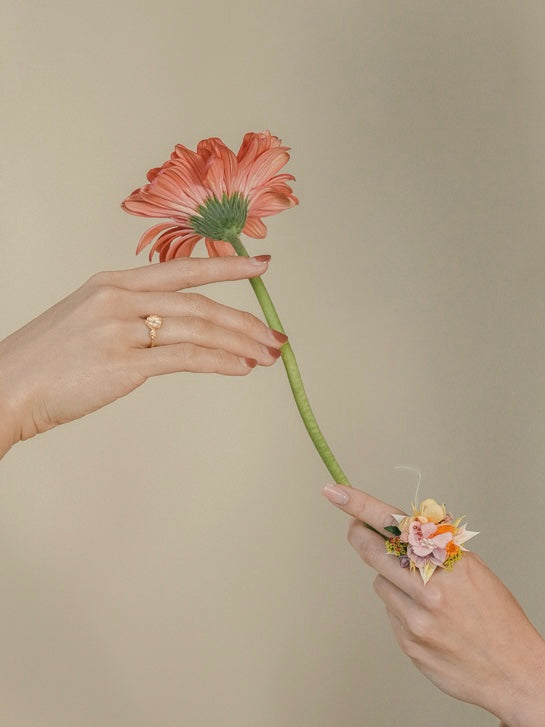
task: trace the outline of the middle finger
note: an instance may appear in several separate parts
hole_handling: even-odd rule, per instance
[[[371,530],[361,521],[354,519],[350,525],[348,539],[353,548],[357,551],[363,561],[395,586],[413,599],[418,600],[423,588],[420,578],[408,568],[401,568],[399,559],[386,550],[384,538]]]

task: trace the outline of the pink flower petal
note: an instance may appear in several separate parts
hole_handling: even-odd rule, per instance
[[[428,555],[424,556],[421,556],[415,553],[412,547],[413,546],[409,546],[407,554],[411,561],[418,567],[425,565],[428,561]]]
[[[269,131],[259,133],[249,132],[244,136],[240,149],[237,154],[237,158],[241,168],[247,168],[259,155],[272,148],[277,148],[282,146],[281,140],[277,137],[272,135]],[[286,151],[289,148],[285,147]]]
[[[289,154],[281,148],[279,149],[271,149],[260,155],[248,169],[244,180],[240,180],[241,190],[244,196],[248,194],[252,188],[262,185],[267,179],[271,177],[285,165],[289,159]]]
[[[139,254],[152,240],[155,236],[164,230],[172,228],[172,223],[168,222],[166,223],[162,223],[155,225],[150,228],[142,235],[140,239],[137,247],[136,254]]]
[[[447,554],[446,550],[442,549],[434,549],[433,553],[430,556],[430,562],[434,563],[437,565],[442,565],[447,558]]]
[[[221,200],[224,192],[226,192],[223,162],[219,157],[210,157],[208,161],[207,169],[204,181],[206,186],[208,187],[214,196]]]
[[[183,238],[169,245],[165,260],[171,260],[180,257],[189,257],[200,237],[197,235],[193,235],[188,238]]]
[[[248,210],[253,216],[258,217],[270,216],[295,206],[296,202],[292,197],[270,191],[265,191],[260,194],[256,195],[249,205]]]
[[[205,243],[210,257],[231,256],[236,256],[236,253],[233,247],[230,243],[223,241],[216,241],[206,238]]]
[[[448,542],[450,542],[453,538],[452,532],[445,532],[447,533],[442,533],[436,536],[431,538],[431,540],[434,544],[434,548],[445,548]]]
[[[238,162],[236,157],[232,151],[228,147],[223,144],[217,146],[216,150],[222,162],[223,168],[224,186],[228,195],[230,195],[235,191],[234,184],[238,170]]]
[[[434,523],[431,522],[427,523],[423,523],[421,526],[422,537],[427,538],[431,536],[435,533],[437,529],[437,525]]]
[[[262,220],[257,217],[251,217],[249,216],[246,221],[245,227],[244,227],[242,232],[250,237],[254,238],[259,239],[265,238],[267,230],[265,225]]]
[[[149,260],[151,261],[154,254],[158,253],[162,259],[166,259],[169,247],[177,238],[183,238],[183,233],[179,229],[175,229],[172,231],[167,231],[159,236],[149,251]]]

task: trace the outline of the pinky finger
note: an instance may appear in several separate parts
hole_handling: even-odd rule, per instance
[[[393,611],[386,606],[386,611],[397,643],[400,648],[418,668],[422,668],[424,661],[424,657],[425,651],[422,645],[418,643],[408,631],[406,625],[400,617]]]
[[[408,640],[407,633],[405,625],[398,615],[387,606],[386,609],[386,613],[399,648],[406,653],[406,647]]]
[[[136,365],[143,376],[148,377],[177,372],[212,373],[234,376],[245,376],[256,366],[256,359],[240,357],[221,349],[211,349],[188,343],[178,343],[134,352],[136,357]]]

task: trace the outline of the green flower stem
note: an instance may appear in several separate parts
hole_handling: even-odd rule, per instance
[[[335,458],[319,427],[306,394],[297,362],[289,341],[281,347],[281,354],[291,388],[300,414],[311,439],[323,461],[336,483],[350,486],[349,481]],[[250,278],[250,281],[264,314],[267,322],[272,329],[285,333],[283,327],[273,303],[261,277]],[[225,240],[231,243],[239,256],[248,256],[248,253],[237,234],[233,232],[224,236]]]

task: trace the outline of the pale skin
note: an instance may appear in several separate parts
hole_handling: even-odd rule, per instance
[[[402,511],[354,488],[328,484],[323,491],[324,496],[339,509],[352,516],[347,539],[365,563],[378,573],[374,581],[375,592],[383,602],[398,644],[419,670],[440,689],[454,698],[478,705],[499,718],[503,727],[543,727],[545,723],[545,642],[528,619],[512,594],[476,554],[467,552],[449,573],[439,568],[425,586],[417,573],[400,567],[398,559],[385,551],[384,538],[391,536],[383,527],[395,524],[390,514]],[[365,523],[379,532],[374,533]]]
[[[97,273],[77,290],[35,319],[0,342],[0,458],[16,443],[90,413],[131,392],[152,376],[177,372],[215,373],[232,376],[247,376],[256,365],[269,366],[278,359],[285,336],[272,330],[252,314],[222,305],[191,289],[208,283],[239,280],[265,274],[269,259],[223,257],[209,259],[185,258],[129,270]],[[154,348],[150,348],[150,335],[144,321],[150,313],[163,317]]]
[[[272,330],[253,315],[224,306],[190,289],[209,283],[248,278],[265,274],[269,261],[252,258],[232,257],[208,259],[188,258],[129,270],[99,273],[46,312],[0,342],[0,457],[18,442],[96,410],[131,392],[152,376],[177,372],[215,373],[233,376],[247,376],[256,365],[270,366],[278,359],[285,337]],[[502,719],[504,727],[540,727],[545,724],[545,643],[510,592],[474,553],[465,555],[451,573],[437,572],[425,587],[415,574],[400,568],[397,559],[386,554],[382,537],[365,527],[365,522],[386,536],[385,525],[391,524],[390,514],[401,511],[353,488],[336,485],[325,488],[324,493],[335,506],[353,517],[348,540],[366,563],[376,570],[375,590],[383,601],[400,647],[432,682],[452,697],[477,704]],[[144,320],[151,312],[164,318],[154,348],[149,348],[150,338]]]

